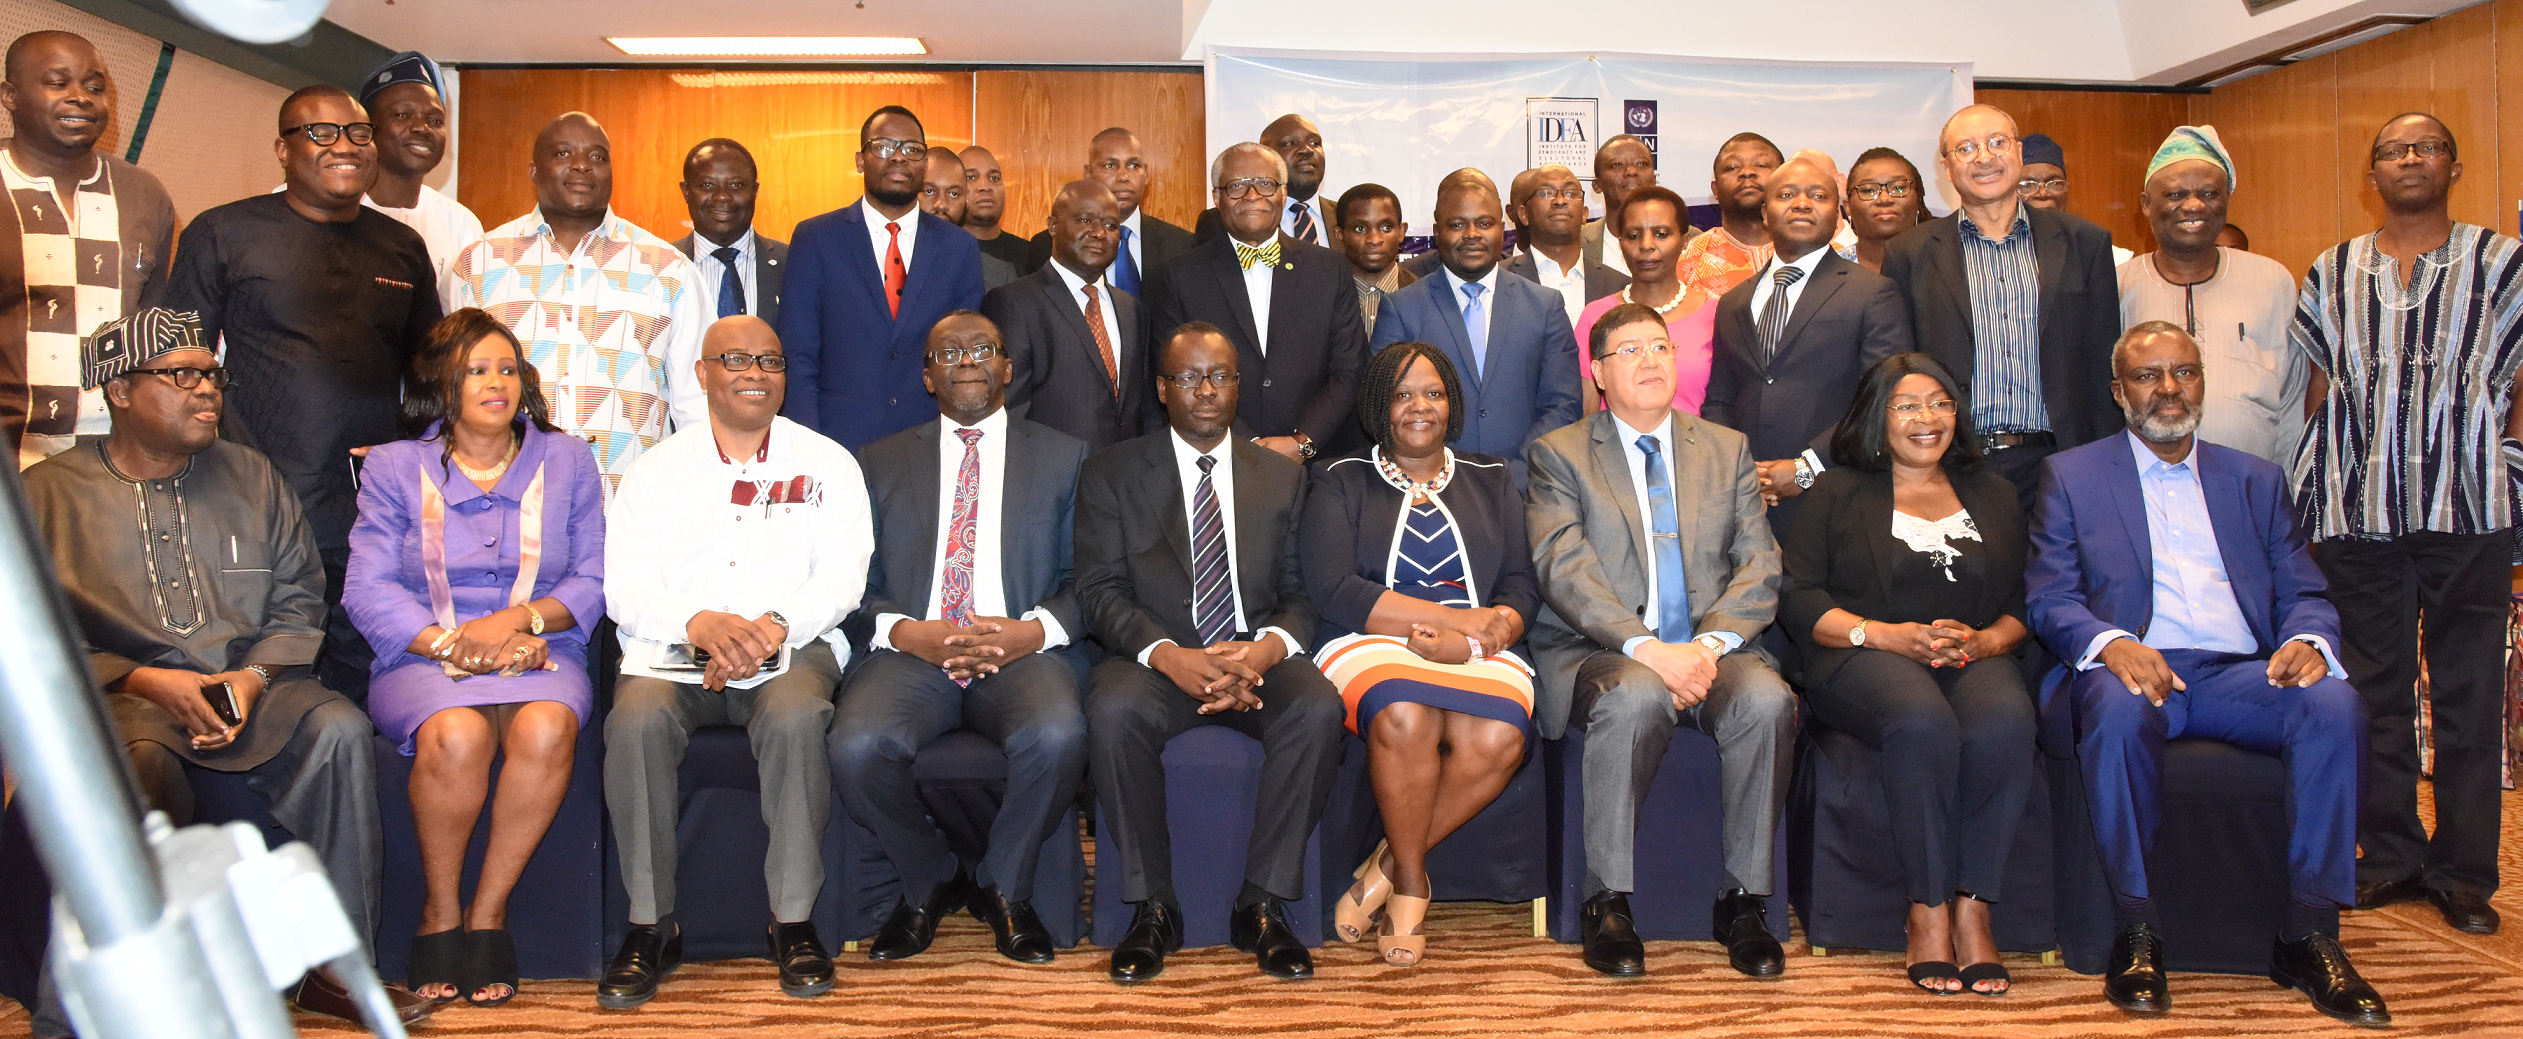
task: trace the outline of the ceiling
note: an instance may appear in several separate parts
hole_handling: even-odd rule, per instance
[[[924,61],[975,63],[1169,63],[1182,61],[1183,0],[783,0],[768,3],[680,0],[333,0],[327,19],[391,48],[420,50],[443,62],[619,64],[633,60],[604,41],[603,36],[724,36],[849,35],[921,37],[931,50]]]

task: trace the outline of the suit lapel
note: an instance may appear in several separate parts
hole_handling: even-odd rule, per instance
[[[1070,338],[1079,344],[1085,356],[1095,360],[1100,373],[1100,362],[1094,342],[1093,331],[1087,323],[1078,300],[1070,295],[1066,280],[1059,272],[1046,265],[1047,278],[1042,284],[1043,293]],[[1121,362],[1120,347],[1128,338],[1129,329],[1124,327],[1122,338],[1114,343],[1117,369]],[[1108,307],[1112,305],[1108,298],[1098,298],[1101,304]],[[1098,288],[1099,297],[1105,296],[1104,289]],[[1109,378],[1106,386],[1112,387]]]
[[[1766,372],[1767,367],[1761,355],[1756,317],[1747,297],[1746,305],[1739,309],[1721,306],[1717,319],[1721,326],[1717,331],[1716,342],[1736,354],[1741,361],[1756,371]]]
[[[1251,344],[1253,356],[1247,360],[1258,370],[1266,356],[1263,352],[1267,345],[1261,341],[1250,296],[1242,279],[1243,271],[1238,262],[1234,240],[1223,233],[1218,240],[1220,246],[1210,251],[1207,264],[1217,283],[1217,290],[1227,302],[1240,334],[1239,343]]]
[[[2141,482],[2142,476],[2124,435],[2114,435],[2116,449],[2105,451],[2106,478],[2101,481],[2104,492],[2110,496],[2111,511],[2123,519],[2119,525],[2126,537],[2131,555],[2130,573],[2151,573],[2153,568],[2149,520]],[[2140,597],[2145,617],[2133,629],[2143,634],[2144,627],[2151,622],[2151,592]]]
[[[2204,446],[2194,447],[2193,459],[2224,568],[2233,593],[2259,645],[2272,647],[2277,641],[2270,604],[2274,602],[2273,583],[2253,524],[2241,507],[2248,499],[2240,476],[2222,464],[2210,464]]]
[[[1011,549],[1022,543],[1012,533],[1020,530],[1035,498],[1031,490],[1042,468],[1035,460],[1039,443],[1031,426],[1010,416],[1006,428],[1007,439],[1001,482],[995,501],[984,500],[984,508],[997,508],[1000,512],[999,568],[1003,594],[1003,607],[1010,616],[1021,616],[1031,605],[1018,583],[1034,565],[1032,559],[1019,559]]]
[[[2065,227],[2056,219],[2041,219],[2037,212],[2028,215],[2036,251],[2038,275],[2039,313],[2046,316],[2057,311],[2055,294],[2063,290],[2068,246]]]
[[[885,313],[889,324],[894,320],[886,297],[882,274],[866,236],[870,233],[865,217],[865,209],[857,202],[842,211],[842,225],[852,233],[845,233],[835,245],[842,252],[841,263],[859,285],[876,313]]]
[[[1450,273],[1441,268],[1430,273],[1427,278],[1432,290],[1428,296],[1440,314],[1438,324],[1445,334],[1445,340],[1438,344],[1447,354],[1470,393],[1477,396],[1480,380],[1479,367],[1473,363],[1467,323],[1458,303],[1457,289]]]
[[[1142,506],[1153,503],[1164,518],[1163,527],[1167,542],[1177,556],[1186,578],[1186,587],[1196,589],[1197,575],[1192,547],[1189,516],[1184,506],[1184,489],[1175,459],[1173,436],[1169,433],[1150,438],[1152,445],[1145,460],[1148,466],[1141,500]]]
[[[1311,272],[1300,268],[1297,258],[1302,251],[1298,247],[1301,243],[1283,233],[1281,237],[1282,254],[1279,262],[1271,272],[1272,286],[1270,312],[1270,329],[1283,331],[1299,327],[1307,316],[1302,310],[1311,296],[1299,286]],[[1297,342],[1302,340],[1283,337],[1282,342]],[[1297,360],[1300,365],[1308,362]]]
[[[1272,567],[1257,565],[1275,559],[1276,539],[1282,534],[1269,503],[1279,500],[1276,489],[1259,486],[1268,479],[1260,465],[1263,449],[1239,437],[1231,437],[1231,455],[1237,489],[1234,502],[1223,503],[1234,510],[1236,525],[1234,570],[1240,599],[1267,602],[1276,598],[1276,576]],[[1246,625],[1258,624],[1263,618],[1247,610]]]
[[[1972,330],[1969,284],[1966,277],[1961,250],[1960,223],[1968,218],[1958,211],[1949,218],[1953,222],[1930,230],[1930,248],[1923,251],[1923,258],[1934,265],[1933,275],[1943,282],[1948,298],[1956,303],[1964,330]],[[1970,357],[1970,343],[1966,341],[1960,347],[1964,358]]]
[[[1687,519],[1686,501],[1681,488],[1709,488],[1720,494],[1731,496],[1735,485],[1733,474],[1725,474],[1723,478],[1700,471],[1709,464],[1705,454],[1697,449],[1699,419],[1685,412],[1677,410],[1670,413],[1672,436],[1666,446],[1672,468],[1670,489],[1675,500],[1677,541],[1687,568],[1688,561],[1694,558],[1694,538],[1696,524]]]
[[[940,483],[942,459],[938,422],[931,421],[916,427],[914,435],[922,449],[916,452],[922,461],[912,478],[912,492],[907,500],[911,530],[902,532],[903,543],[913,551],[918,578],[914,587],[898,590],[897,599],[915,608],[919,616],[925,616],[932,605],[927,599],[936,582],[937,536],[940,524],[939,501],[946,489]]]
[[[1787,324],[1780,337],[1777,355],[1783,358],[1789,354],[1802,331],[1820,311],[1828,305],[1831,298],[1845,282],[1846,271],[1835,264],[1836,256],[1826,255],[1817,265],[1814,279],[1807,285],[1791,311]]]
[[[1620,442],[1621,430],[1610,411],[1599,412],[1592,418],[1594,447],[1593,458],[1597,480],[1609,490],[1628,526],[1633,556],[1631,571],[1642,589],[1645,585],[1643,567],[1652,565],[1653,556],[1648,550],[1648,523],[1632,484],[1625,444]]]

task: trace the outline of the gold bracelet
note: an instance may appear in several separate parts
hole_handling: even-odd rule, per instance
[[[522,607],[527,610],[530,618],[529,629],[530,634],[539,637],[544,634],[546,625],[543,616],[529,602]]]

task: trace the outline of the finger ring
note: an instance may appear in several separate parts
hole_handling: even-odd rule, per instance
[[[525,657],[529,651],[528,647],[522,646],[518,646],[512,656],[516,659],[521,659]]]

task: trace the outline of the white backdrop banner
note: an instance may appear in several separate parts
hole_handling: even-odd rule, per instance
[[[1301,52],[1211,48],[1206,57],[1207,154],[1253,138],[1275,117],[1294,111],[1315,120],[1326,142],[1326,196],[1369,181],[1397,192],[1414,233],[1426,233],[1437,181],[1457,168],[1478,167],[1505,188],[1516,172],[1550,162],[1567,165],[1592,187],[1592,155],[1603,138],[1625,132],[1641,137],[1658,155],[1659,182],[1697,206],[1712,203],[1707,171],[1723,141],[1744,130],[1761,133],[1790,153],[1810,147],[1832,155],[1843,175],[1859,153],[1876,146],[1891,146],[1919,165],[1932,184],[1928,205],[1939,215],[1951,209],[1933,158],[1942,122],[1973,99],[1971,64],[1761,62],[1630,55],[1470,56]]]

